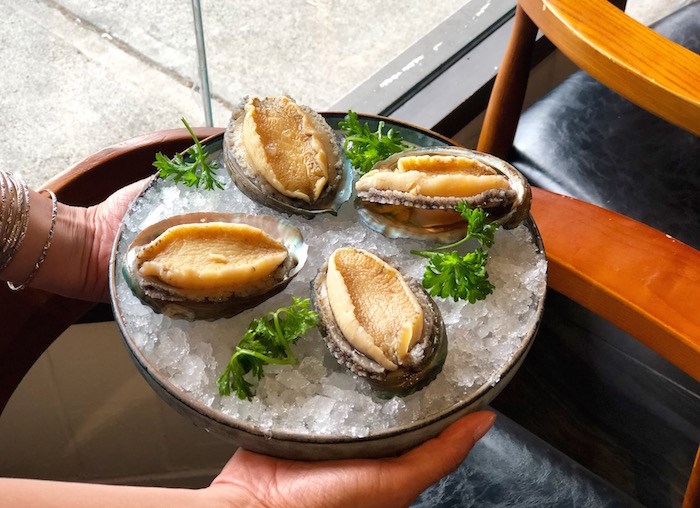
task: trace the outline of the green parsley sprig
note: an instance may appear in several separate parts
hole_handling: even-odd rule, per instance
[[[495,223],[487,223],[487,214],[480,208],[470,209],[466,202],[459,202],[455,208],[467,223],[467,232],[464,238],[452,244],[425,251],[412,250],[411,253],[429,259],[423,278],[423,285],[432,296],[438,296],[442,298],[451,298],[455,301],[462,299],[474,303],[492,293],[494,286],[488,279],[486,268],[488,253],[483,248],[493,246],[495,232],[499,226]],[[443,252],[449,249],[453,249],[472,238],[476,239],[481,246],[463,255],[457,251]]]
[[[264,375],[263,368],[267,364],[290,365],[298,364],[298,360],[290,348],[295,343],[312,328],[318,326],[318,314],[310,307],[310,300],[293,297],[292,305],[278,309],[252,321],[236,348],[224,372],[217,380],[220,395],[230,395],[233,391],[241,399],[251,399],[254,395],[253,384],[244,377],[250,372],[254,378],[260,379]]]
[[[371,131],[368,123],[361,124],[356,113],[349,110],[347,115],[338,125],[346,134],[343,149],[349,160],[360,176],[366,174],[377,162],[411,147],[403,141],[402,136],[396,131],[390,128],[387,133],[382,132],[385,125],[384,121],[380,121],[376,131]]]
[[[195,143],[187,151],[187,160],[180,154],[176,154],[171,160],[161,152],[156,154],[156,159],[153,164],[159,171],[159,176],[165,179],[171,178],[176,182],[182,182],[187,186],[197,188],[201,185],[208,190],[225,188],[215,177],[219,164],[215,161],[207,162],[208,153],[195,135],[185,119],[181,119]]]

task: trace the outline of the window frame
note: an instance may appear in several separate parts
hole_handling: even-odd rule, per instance
[[[486,103],[478,93],[494,79],[512,29],[516,0],[471,0],[439,25],[330,107],[336,112],[351,109],[361,112],[389,116],[410,123],[433,129],[468,99],[475,97],[481,105]]]

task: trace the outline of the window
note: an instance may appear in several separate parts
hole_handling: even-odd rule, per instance
[[[1,120],[8,132],[0,160],[3,167],[14,170],[35,186],[105,146],[151,131],[182,126],[178,120],[184,115],[194,126],[206,124],[199,89],[197,49],[193,19],[192,2],[170,0],[133,2],[126,0],[36,0],[6,4],[6,22],[0,53],[3,64]],[[353,107],[359,111],[392,113],[402,106],[480,40],[481,33],[494,23],[502,25],[505,11],[512,9],[512,0],[374,1],[308,0],[304,1],[230,2],[211,0],[201,3],[214,126],[226,126],[231,107],[248,94],[290,94],[300,102],[321,110]]]

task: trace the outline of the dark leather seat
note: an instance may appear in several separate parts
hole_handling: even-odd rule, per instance
[[[541,330],[523,368],[493,405],[537,435],[644,504],[651,506],[680,506],[700,438],[700,384],[631,337],[560,294],[550,292]],[[698,249],[700,238],[700,138],[640,109],[580,70],[522,114],[510,159],[536,186],[566,194],[618,212],[652,226]],[[699,54],[700,50],[700,2],[681,9],[653,26],[656,31]]]
[[[501,412],[493,431],[479,442],[459,470],[425,492],[414,506],[637,506],[680,506],[700,439],[700,384],[632,337],[559,293],[550,290],[540,331],[520,371],[492,405]],[[529,178],[531,184],[617,211],[667,233],[698,249],[700,245],[700,139],[637,107],[580,70],[522,114],[509,160]],[[700,2],[682,9],[655,25],[654,30],[700,53]]]
[[[636,106],[599,83],[586,73],[581,71],[571,76],[545,97],[532,106],[521,116],[510,161],[526,174],[533,185],[564,194],[619,212],[671,235],[697,249],[700,245],[700,138]],[[695,52],[700,54],[700,4],[695,2],[653,25],[655,31]]]

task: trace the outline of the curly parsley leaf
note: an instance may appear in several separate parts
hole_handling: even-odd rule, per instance
[[[171,178],[176,182],[181,182],[187,186],[197,188],[201,185],[208,190],[224,188],[223,184],[214,177],[219,167],[216,161],[207,162],[208,153],[195,135],[185,119],[181,119],[195,143],[187,151],[187,158],[178,153],[171,159],[160,152],[156,154],[156,159],[153,164],[159,171],[159,176],[165,179]]]
[[[440,248],[443,250],[454,247],[466,241],[471,238],[475,238],[482,246],[490,248],[494,242],[494,235],[499,226],[496,222],[487,222],[488,215],[484,210],[479,208],[471,209],[464,200],[456,205],[455,209],[467,223],[468,227],[465,238],[456,243]]]
[[[406,144],[400,134],[393,129],[389,129],[387,133],[382,133],[385,123],[381,120],[376,131],[371,131],[368,123],[361,124],[357,114],[350,110],[343,120],[339,122],[339,127],[344,131],[346,135],[343,147],[344,152],[359,175],[364,175],[378,162],[393,154],[409,149],[410,145]]]
[[[263,367],[268,364],[293,365],[299,363],[290,346],[295,343],[312,328],[318,326],[318,315],[310,306],[310,300],[293,297],[292,305],[278,309],[252,321],[236,348],[226,368],[217,381],[220,395],[230,395],[234,391],[238,398],[251,400],[254,395],[254,386],[245,376],[250,373],[253,378],[259,379],[264,375]]]
[[[455,251],[444,253],[433,252],[426,256],[429,260],[424,276],[423,284],[432,296],[438,296],[442,298],[452,298],[456,301],[461,299],[474,303],[479,300],[483,300],[493,291],[494,287],[489,281],[486,266],[488,255],[482,248],[478,248],[461,256]]]
[[[455,301],[460,300],[466,300],[472,303],[484,299],[493,292],[494,286],[489,282],[486,267],[488,259],[488,254],[483,247],[491,247],[494,242],[494,236],[499,224],[487,222],[487,214],[481,209],[470,209],[466,202],[461,202],[455,208],[467,223],[467,232],[464,238],[452,244],[425,251],[410,251],[414,254],[427,258],[428,262],[423,279],[423,285],[432,296],[438,296],[442,298],[451,298]],[[472,238],[476,239],[481,246],[461,256],[458,251],[442,252],[449,249],[453,249]]]

